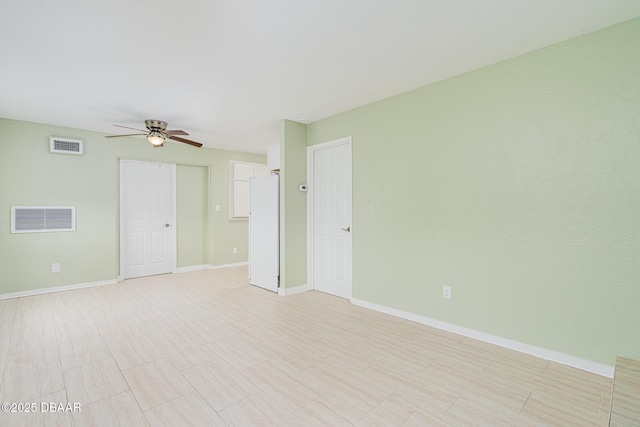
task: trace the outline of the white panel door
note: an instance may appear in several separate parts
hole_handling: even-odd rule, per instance
[[[352,244],[351,229],[352,207],[351,160],[351,144],[343,144],[313,151],[313,264],[312,268],[314,289],[345,298],[351,298],[352,260]]]
[[[279,259],[279,183],[277,174],[266,177],[252,178],[250,183],[249,245],[249,269],[250,283],[264,288],[274,292],[278,291]]]
[[[122,262],[122,272],[125,279],[129,278],[169,273],[175,269],[176,236],[174,215],[175,209],[175,165],[121,160],[122,224],[123,229]]]

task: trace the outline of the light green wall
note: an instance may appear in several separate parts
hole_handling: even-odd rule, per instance
[[[247,261],[247,221],[228,221],[228,160],[266,163],[265,156],[231,152],[205,148],[199,149],[176,143],[167,143],[163,148],[155,149],[142,138],[105,139],[103,134],[81,130],[10,120],[0,119],[0,294],[50,287],[87,283],[115,279],[119,272],[118,191],[118,158],[180,164],[177,175],[178,201],[197,209],[184,217],[189,208],[178,204],[178,266],[209,264],[219,265]],[[10,234],[10,209],[11,205],[76,205],[77,232],[17,234]],[[77,156],[48,153],[49,136],[57,136],[83,139],[85,155]],[[52,262],[61,262],[61,273],[51,273]],[[208,200],[198,200],[209,187]],[[208,234],[191,241],[192,237],[202,231]],[[216,213],[212,206],[221,204],[221,211]],[[209,221],[207,212],[209,200],[212,207]],[[238,254],[232,254],[232,247],[238,247]]]
[[[369,105],[308,125],[309,146],[349,135],[353,137],[353,297],[613,366],[616,353],[640,360],[640,23],[638,19]],[[452,301],[442,299],[442,285],[452,285]]]
[[[177,267],[184,267],[201,265],[209,263],[210,255],[209,220],[209,168],[204,166],[176,165],[176,187],[177,239]]]
[[[289,288],[307,284],[306,233],[306,197],[307,193],[298,191],[298,185],[306,183],[306,130],[307,125],[283,119],[280,124],[281,137],[280,150],[280,287]]]

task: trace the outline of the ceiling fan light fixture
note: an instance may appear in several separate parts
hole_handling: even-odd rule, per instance
[[[148,136],[147,137],[148,141],[154,146],[158,147],[163,145],[164,141],[164,134],[163,136],[160,132],[154,130],[154,131],[150,132]]]
[[[133,128],[127,126],[115,125],[115,126],[128,129],[132,129],[143,133],[141,133],[122,135],[105,135],[105,138],[114,138],[128,136],[146,136],[148,141],[155,147],[162,147],[166,139],[167,139],[197,147],[203,147],[202,143],[197,142],[180,137],[190,135],[182,130],[167,130],[167,123],[159,120],[145,120],[146,131],[141,129]]]

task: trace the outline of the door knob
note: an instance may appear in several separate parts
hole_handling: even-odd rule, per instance
[[[168,223],[164,225],[166,226],[164,227],[169,228],[170,226],[170,224]]]
[[[348,228],[342,228],[342,230],[346,232],[350,232],[350,227],[346,227]]]

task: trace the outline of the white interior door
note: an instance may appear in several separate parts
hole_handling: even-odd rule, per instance
[[[279,261],[279,184],[277,175],[270,176],[250,179],[250,188],[249,237],[249,275],[251,284],[262,287],[276,293],[278,289]]]
[[[129,278],[169,273],[175,269],[176,257],[175,200],[175,165],[121,160],[121,226],[123,227],[122,238],[121,270],[125,279]]]
[[[351,232],[352,206],[351,143],[349,138],[348,142],[330,146],[326,148],[312,149],[312,195],[313,199],[312,254],[312,263],[313,285],[316,290],[328,293],[345,298],[351,298],[352,288],[352,236]]]

